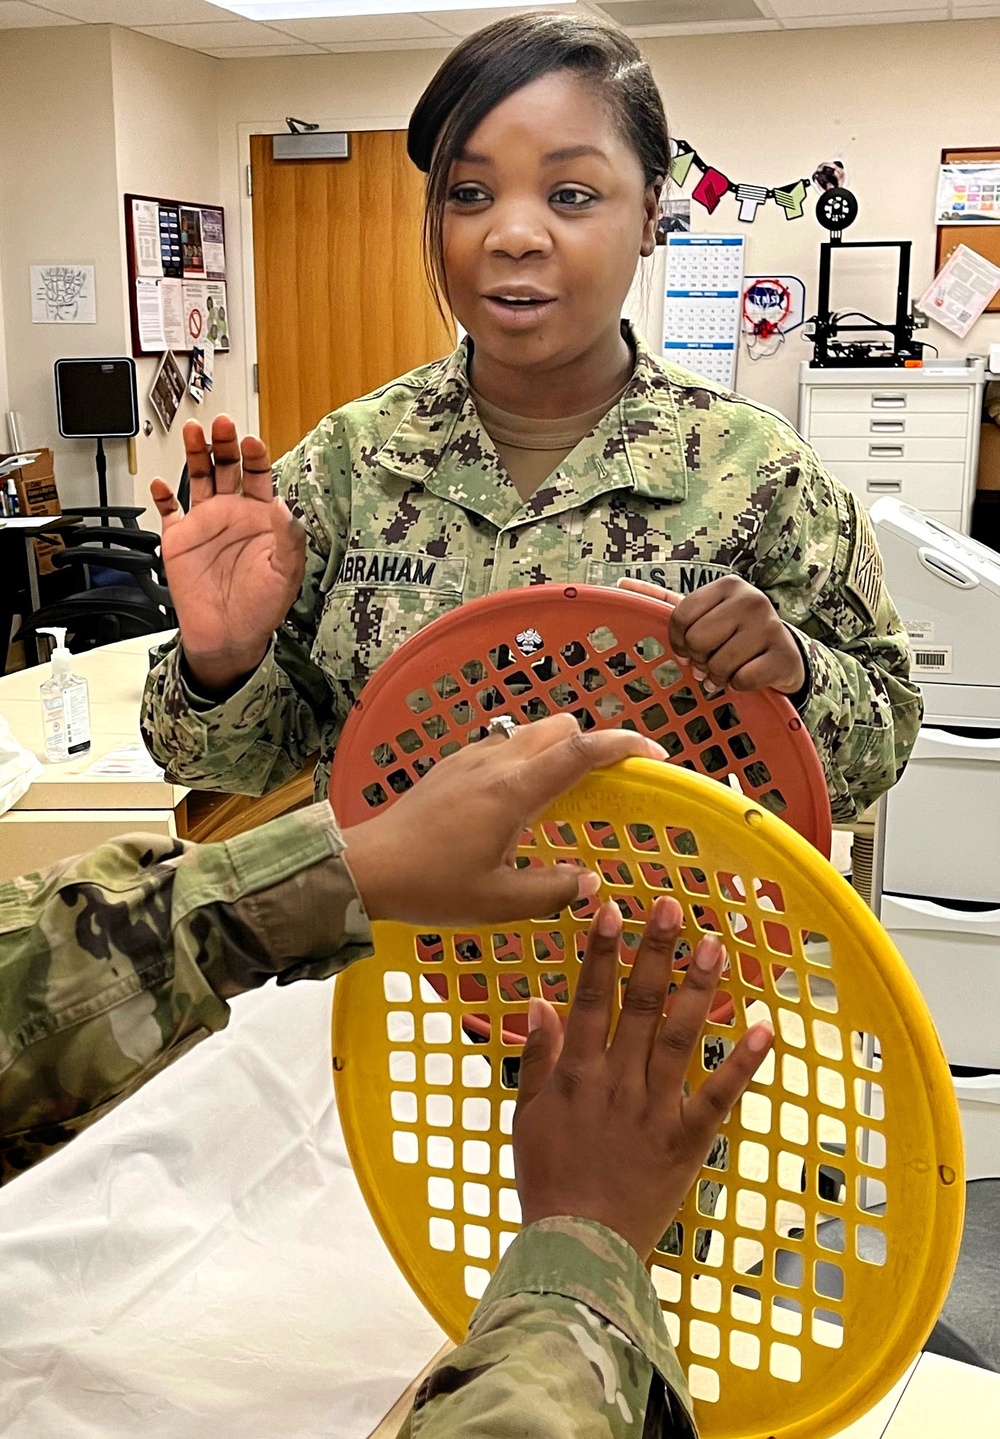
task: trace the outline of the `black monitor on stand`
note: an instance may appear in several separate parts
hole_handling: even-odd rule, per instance
[[[109,438],[130,438],[138,434],[139,424],[135,362],[129,357],[62,359],[55,362],[55,383],[59,434],[64,438],[93,439],[97,441],[96,462],[100,506],[108,505],[107,462],[103,441]]]

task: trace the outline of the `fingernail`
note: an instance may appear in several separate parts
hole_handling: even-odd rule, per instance
[[[668,898],[661,896],[654,901],[649,918],[649,927],[658,933],[663,934],[671,928],[671,923],[676,917],[674,913],[674,906]]]
[[[721,963],[725,956],[724,946],[716,936],[710,936],[700,942],[695,951],[694,959],[698,968],[706,972],[712,971]]]
[[[527,1027],[529,1035],[543,1024],[544,1003],[541,999],[534,997],[530,997],[528,1005]]]
[[[621,927],[621,915],[617,905],[611,902],[605,902],[599,909],[596,919],[596,931],[600,936],[608,938],[617,936]]]
[[[700,668],[692,666],[692,675],[699,681],[703,681],[706,677],[707,672]]]
[[[662,761],[665,757],[665,749],[655,741],[651,740],[647,740],[647,756],[655,760]]]
[[[772,1027],[765,1023],[761,1023],[756,1025],[748,1031],[746,1040],[748,1048],[753,1052],[760,1052],[767,1048],[772,1041],[774,1036]]]
[[[582,871],[578,877],[578,898],[586,898],[594,896],[599,890],[601,883],[601,876],[593,871]]]

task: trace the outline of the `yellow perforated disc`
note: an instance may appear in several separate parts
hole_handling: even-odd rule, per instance
[[[757,805],[702,776],[652,761],[632,760],[590,776],[534,825],[520,851],[522,864],[577,858],[600,871],[624,915],[623,980],[648,907],[659,893],[673,893],[685,911],[678,966],[701,931],[721,931],[730,957],[723,983],[736,1011],[729,1023],[708,1023],[688,1078],[696,1086],[749,1023],[769,1018],[775,1030],[774,1052],[726,1123],[706,1166],[651,1261],[652,1278],[691,1387],[703,1435],[744,1439],[824,1439],[857,1418],[885,1394],[917,1353],[940,1311],[956,1260],[963,1210],[961,1130],[949,1070],[922,997],[890,939],[851,888],[809,844]],[[510,1134],[528,993],[564,1002],[574,989],[593,900],[557,916],[505,927],[428,935],[399,924],[376,925],[376,956],[351,968],[337,981],[333,1036],[338,1103],[349,1150],[366,1199],[390,1250],[431,1313],[456,1340],[519,1223]]]

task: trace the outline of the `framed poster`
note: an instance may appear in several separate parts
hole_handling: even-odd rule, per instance
[[[225,223],[223,207],[127,193],[124,200],[133,356],[161,354],[168,350],[186,354],[207,339],[212,341],[216,355],[229,350]]]

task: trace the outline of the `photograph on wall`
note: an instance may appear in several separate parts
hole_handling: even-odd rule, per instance
[[[30,265],[32,324],[96,324],[95,266],[83,264]]]
[[[195,402],[200,404],[212,387],[213,371],[214,349],[210,341],[206,341],[199,345],[194,346],[191,352],[191,362],[188,380],[188,393]]]
[[[180,212],[180,223],[183,272],[185,277],[205,274],[204,256],[200,209],[181,206]]]
[[[671,233],[691,232],[691,200],[687,197],[671,197],[661,199],[656,232],[656,244],[661,245],[666,244],[666,236]]]
[[[164,355],[155,377],[149,393],[149,401],[165,432],[169,432],[185,391],[185,379],[172,351],[168,350]]]

